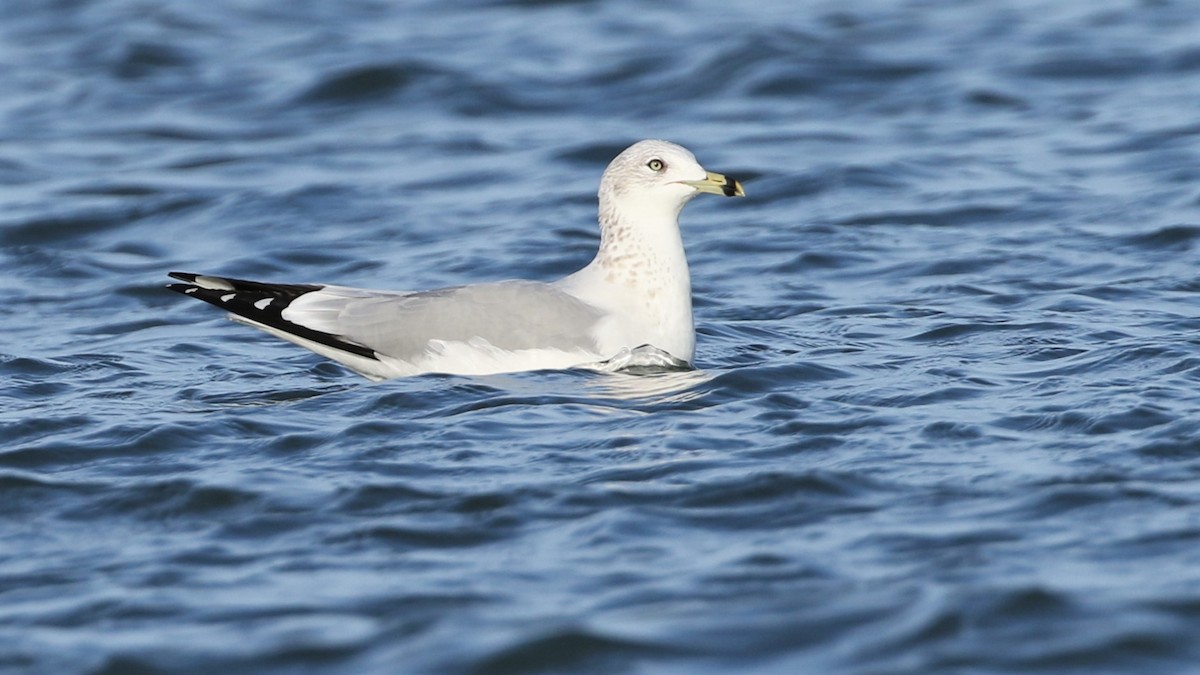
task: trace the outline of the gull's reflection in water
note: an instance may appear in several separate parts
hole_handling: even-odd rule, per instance
[[[599,378],[593,381],[590,388],[600,394],[628,401],[660,403],[680,403],[698,398],[702,393],[698,386],[712,378],[703,372],[693,369],[691,365],[652,345],[645,345],[632,349],[624,349],[608,360],[587,366],[588,369],[611,373],[608,377]]]
[[[678,404],[700,399],[706,391],[702,385],[711,380],[714,376],[706,372],[689,368],[688,370],[644,367],[618,371],[591,380],[587,387],[599,397],[606,397],[635,403]]]
[[[569,403],[581,404],[596,408],[640,409],[647,406],[676,405],[698,399],[706,393],[705,384],[715,376],[695,369],[689,364],[653,347],[645,346],[632,350],[625,350],[608,360],[567,369],[500,374],[474,377],[459,384],[464,388],[477,389],[483,385],[491,408],[503,404],[539,405]],[[473,402],[463,409],[473,410],[478,406]],[[453,411],[460,412],[460,406],[455,406]]]

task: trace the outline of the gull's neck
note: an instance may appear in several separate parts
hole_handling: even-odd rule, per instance
[[[685,200],[674,202],[657,199],[638,199],[633,195],[624,195],[618,200],[610,193],[601,192],[599,213],[601,240],[598,252],[592,262],[570,279],[579,296],[589,302],[625,317],[605,348],[633,348],[646,344],[665,350],[675,357],[689,361],[693,360],[695,339],[692,314],[690,276],[677,219]]]
[[[614,200],[601,197],[599,214],[601,242],[593,264],[601,266],[629,285],[641,285],[637,282],[654,281],[655,277],[678,276],[688,283],[688,269],[677,218],[684,204],[664,204],[659,200],[638,200],[630,199]]]

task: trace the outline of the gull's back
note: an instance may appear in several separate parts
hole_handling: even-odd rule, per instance
[[[574,353],[584,351],[596,357],[595,328],[602,314],[599,310],[550,284],[530,281],[506,281],[407,293],[328,286],[297,298],[281,314],[289,321],[320,331],[340,335],[351,341],[370,346],[379,356],[416,364],[427,358],[431,342],[485,345],[501,350],[556,350]]]

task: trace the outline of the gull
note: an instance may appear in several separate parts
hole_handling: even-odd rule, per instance
[[[600,242],[595,258],[584,268],[558,281],[509,280],[420,291],[384,291],[323,284],[271,283],[172,271],[168,276],[183,281],[166,287],[229,311],[231,319],[259,329],[338,362],[373,381],[429,373],[475,375],[588,366],[618,359],[645,347],[688,365],[693,361],[695,345],[690,276],[677,218],[685,204],[701,193],[744,197],[739,181],[704,169],[687,148],[663,140],[642,140],[620,153],[603,172],[598,193]]]

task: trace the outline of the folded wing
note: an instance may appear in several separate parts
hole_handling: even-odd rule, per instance
[[[301,284],[278,284],[173,272],[170,276],[185,282],[168,287],[225,309],[238,319],[359,369],[363,360],[393,359],[413,363],[424,357],[434,343],[466,343],[483,341],[497,349],[511,351],[537,349],[572,351],[596,351],[595,330],[601,311],[552,285],[527,281],[510,281],[417,292],[378,291],[337,286]]]

